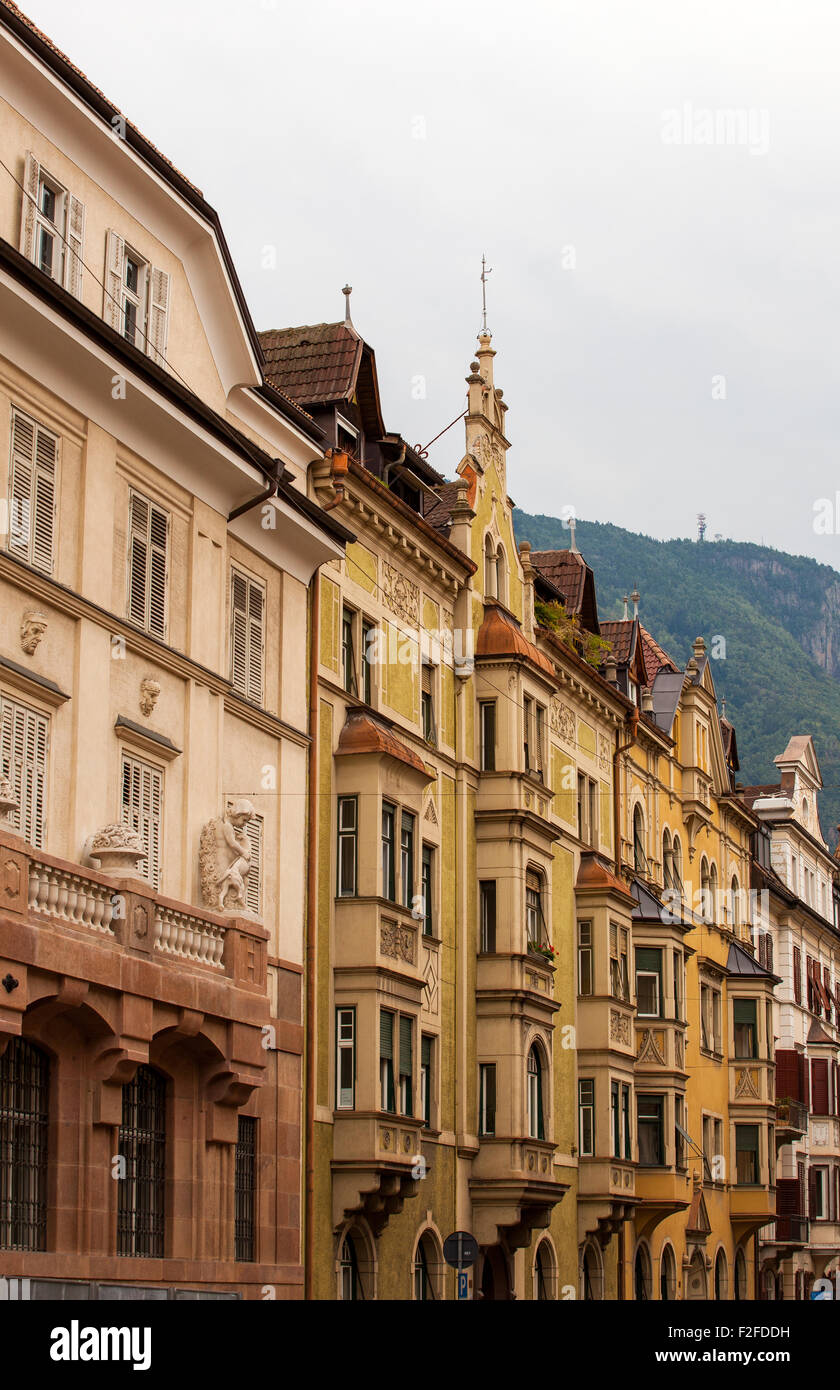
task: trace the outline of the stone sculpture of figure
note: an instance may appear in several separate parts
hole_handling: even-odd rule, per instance
[[[20,630],[21,646],[24,652],[29,655],[33,655],[44,635],[48,625],[46,617],[41,613],[30,609],[23,613]]]
[[[161,691],[160,683],[150,677],[146,677],[141,681],[140,690],[140,705],[141,713],[146,717],[150,716],[155,707]]]
[[[200,875],[204,905],[217,911],[247,911],[246,884],[250,870],[251,848],[244,826],[255,816],[254,808],[248,800],[238,800],[229,804],[224,817],[214,818],[203,827],[200,839]]]

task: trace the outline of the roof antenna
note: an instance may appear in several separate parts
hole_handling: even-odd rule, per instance
[[[486,258],[483,252],[482,259],[482,271],[481,275],[482,289],[482,333],[488,333],[487,322],[486,293],[486,286],[487,278],[492,271],[492,268],[486,268]]]
[[[342,291],[346,298],[345,319],[345,323],[352,325],[350,310],[350,297],[352,293],[352,286],[345,284]]]

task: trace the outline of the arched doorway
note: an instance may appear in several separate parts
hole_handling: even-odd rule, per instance
[[[693,1301],[704,1300],[708,1299],[708,1292],[706,1270],[704,1257],[699,1250],[695,1250],[688,1268],[686,1280],[686,1298]]]
[[[652,1296],[651,1263],[649,1253],[646,1246],[640,1244],[637,1249],[634,1264],[634,1298],[639,1301],[649,1301]]]
[[[504,1253],[498,1245],[485,1247],[482,1265],[480,1289],[480,1299],[487,1301],[506,1301],[510,1299],[510,1286],[507,1263]]]
[[[584,1246],[580,1263],[580,1297],[587,1301],[603,1301],[603,1268],[599,1250],[595,1244],[590,1241]]]

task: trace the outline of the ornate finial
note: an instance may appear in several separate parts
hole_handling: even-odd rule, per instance
[[[630,600],[633,604],[633,613],[634,619],[638,619],[639,613],[639,603],[641,596],[636,586],[630,596]]]
[[[726,717],[726,698],[724,695],[721,702],[722,706],[722,718],[725,719]]]
[[[352,286],[345,284],[342,291],[346,299],[345,316],[345,323],[352,324],[352,321],[350,311],[350,297],[352,293]]]
[[[624,595],[622,600],[624,608],[623,617],[625,621],[628,619],[628,607],[629,599],[627,595]]]
[[[484,254],[482,256],[482,271],[481,275],[482,289],[482,332],[486,334],[488,330],[487,325],[486,288],[487,277],[492,273],[492,268],[488,269],[486,266],[486,258]]]

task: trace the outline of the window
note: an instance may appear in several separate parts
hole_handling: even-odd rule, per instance
[[[539,778],[543,777],[543,756],[545,713],[544,708],[536,703],[530,696],[524,696],[523,703],[524,769]]]
[[[480,768],[484,771],[495,771],[496,765],[495,753],[496,749],[496,701],[482,701],[479,706],[480,714]]]
[[[496,949],[496,884],[495,880],[479,882],[480,918],[480,952],[485,953],[494,953]]]
[[[24,256],[78,299],[81,292],[82,264],[85,208],[82,203],[65,189],[43,169],[30,151],[26,157],[22,206],[20,250]]]
[[[45,714],[3,694],[0,698],[0,770],[10,781],[19,807],[9,815],[10,824],[19,830],[25,841],[36,848],[44,848],[46,829],[47,762],[49,743],[49,719]]]
[[[793,946],[793,989],[794,999],[796,1003],[801,1005],[802,1001],[802,955],[800,946]]]
[[[676,1297],[676,1263],[673,1248],[668,1244],[662,1251],[660,1267],[660,1298],[664,1301],[673,1301]]]
[[[25,1038],[12,1037],[0,1059],[0,1249],[38,1251],[46,1248],[47,1193],[46,1188],[48,1141],[49,1061],[47,1055]]]
[[[420,1072],[421,1092],[421,1112],[424,1126],[430,1129],[432,1121],[432,1098],[434,1038],[424,1034],[421,1038],[421,1068]]]
[[[736,1142],[736,1185],[757,1185],[759,1181],[759,1127],[755,1125],[747,1125],[735,1124]]]
[[[706,984],[701,984],[701,1045],[702,1049],[719,1055],[722,1051],[721,1040],[721,995],[719,991]]]
[[[757,1038],[756,999],[741,999],[735,998],[733,1002],[734,1026],[734,1050],[736,1059],[752,1059],[758,1057]]]
[[[400,1113],[410,1117],[413,1113],[413,1023],[410,1017],[400,1015],[399,1095],[400,1099]]]
[[[592,928],[592,923],[587,921],[578,923],[578,994],[584,996],[593,994]]]
[[[637,1097],[637,1122],[639,1166],[663,1166],[665,1162],[664,1135],[664,1095],[642,1095]]]
[[[578,813],[578,837],[583,843],[597,847],[598,832],[597,813],[597,787],[595,782],[579,772],[577,779],[578,789],[577,809]]]
[[[342,611],[342,668],[343,684],[345,691],[355,696],[357,692],[356,666],[354,634],[356,616],[352,609],[344,607]]]
[[[682,903],[683,895],[682,864],[682,853],[681,844],[678,836],[674,836],[672,850],[672,886],[677,896],[679,903]]]
[[[578,1084],[579,1108],[579,1147],[581,1156],[593,1156],[595,1152],[595,1140],[594,1135],[595,1121],[594,1092],[595,1084],[594,1079],[586,1078],[580,1078]]]
[[[348,1231],[342,1240],[339,1251],[338,1269],[339,1297],[342,1301],[365,1301],[368,1296],[366,1284],[370,1278],[369,1262],[364,1258],[364,1245],[361,1236],[355,1231]]]
[[[549,1242],[543,1239],[537,1247],[534,1265],[534,1298],[538,1301],[548,1301],[554,1299],[554,1263]]]
[[[737,878],[733,875],[730,885],[730,926],[733,931],[739,925],[740,919],[740,891]]]
[[[336,412],[336,446],[356,458],[359,442],[359,432],[356,427]]]
[[[827,1202],[827,1180],[828,1170],[824,1167],[816,1167],[812,1166],[809,1171],[810,1187],[810,1218],[816,1220],[823,1220],[828,1219],[829,1214]]]
[[[682,1132],[685,1128],[685,1099],[683,1095],[677,1094],[674,1099],[675,1109],[675,1168],[684,1171],[686,1167],[686,1155],[685,1140]]]
[[[243,827],[245,835],[249,843],[250,853],[249,869],[246,881],[246,890],[245,894],[247,910],[256,916],[260,915],[261,909],[263,818],[255,813]]]
[[[434,709],[434,689],[435,669],[431,664],[423,662],[421,676],[421,717],[423,739],[432,746],[436,746],[436,729]]]
[[[629,950],[629,934],[627,929],[618,927],[616,923],[610,922],[610,991],[613,997],[628,1001],[630,996],[629,987],[628,954]]]
[[[747,1266],[745,1253],[741,1247],[736,1251],[735,1260],[735,1269],[734,1292],[736,1300],[743,1301],[747,1299]]]
[[[338,834],[337,853],[337,894],[341,897],[355,896],[357,889],[357,848],[358,826],[358,801],[356,796],[338,798],[337,813]]]
[[[674,988],[675,1019],[679,1021],[683,1019],[683,979],[684,965],[682,952],[675,950],[673,954]]]
[[[104,319],[116,331],[162,366],[166,366],[166,350],[170,289],[169,273],[151,265],[140,255],[128,246],[118,233],[108,230],[106,242],[106,281],[104,299]]]
[[[409,813],[403,811],[401,819],[400,868],[402,899],[403,906],[410,908],[413,906],[414,888],[414,861],[415,817]]]
[[[9,482],[8,548],[11,554],[49,575],[53,570],[57,473],[59,438],[35,420],[13,408],[11,414],[11,448]]]
[[[533,701],[528,695],[523,698],[523,735],[524,757],[524,767],[526,771],[531,771],[534,757],[532,748],[533,728]]]
[[[714,1270],[715,1299],[719,1301],[728,1299],[728,1270],[725,1252],[721,1248],[716,1255]]]
[[[388,803],[383,802],[382,811],[381,843],[382,849],[382,896],[392,901],[396,901],[395,870],[395,808]]]
[[[651,1262],[647,1248],[641,1244],[637,1249],[634,1264],[634,1298],[638,1301],[650,1301],[652,1294]]]
[[[543,1068],[538,1048],[535,1043],[529,1050],[527,1066],[528,1130],[529,1138],[545,1139],[543,1104]]]
[[[256,1153],[257,1119],[240,1115],[238,1119],[238,1132],[235,1153],[234,1203],[235,1214],[234,1229],[235,1261],[240,1262],[253,1262],[256,1258]]]
[[[622,1083],[621,1089],[622,1107],[622,1120],[623,1154],[624,1160],[632,1160],[632,1136],[630,1116],[630,1105],[631,1089],[629,1084]]]
[[[230,631],[231,683],[236,691],[260,705],[263,698],[264,626],[265,592],[263,586],[233,567],[231,573],[231,627]]]
[[[131,490],[129,504],[128,575],[127,615],[130,620],[153,635],[165,639],[166,635],[168,573],[169,514],[145,497]]]
[[[140,1065],[132,1081],[122,1087],[122,1120],[119,1132],[119,1152],[125,1161],[125,1175],[118,1184],[117,1253],[122,1256],[163,1258],[164,1254],[164,1228],[166,1129],[166,1084],[163,1077],[150,1068]]]
[[[632,1135],[630,1129],[630,1088],[628,1084],[611,1081],[611,1108],[612,1154],[614,1158],[631,1160]]]
[[[160,885],[162,829],[163,771],[123,752],[122,761],[121,819],[139,834],[146,851],[146,858],[138,866],[137,873],[148,881],[157,889]]]
[[[426,1230],[421,1236],[418,1242],[413,1263],[413,1282],[414,1300],[419,1301],[435,1301],[441,1297],[440,1282],[441,1259],[437,1244],[431,1232]]]
[[[649,871],[645,850],[645,831],[644,818],[641,806],[637,805],[634,810],[633,819],[634,867],[636,873],[647,875]]]
[[[535,707],[535,728],[534,745],[535,765],[534,770],[541,778],[543,774],[545,739],[545,710],[543,706],[537,703]]]
[[[483,1136],[493,1136],[495,1132],[496,1104],[496,1063],[488,1063],[479,1065],[479,1133]]]
[[[424,843],[422,847],[421,874],[421,883],[423,903],[423,935],[434,936],[434,850],[431,845]]]
[[[396,1113],[394,1075],[394,1013],[381,1009],[380,1014],[380,1109],[390,1113]]]
[[[529,949],[547,945],[548,941],[542,903],[542,878],[536,871],[529,869],[526,873],[526,925],[528,944]]]
[[[504,551],[500,542],[496,550],[496,594],[500,602],[504,603],[507,601],[506,568]]]
[[[362,698],[367,705],[373,705],[373,674],[376,645],[376,625],[368,619],[362,619],[362,681],[363,685]]]
[[[486,598],[497,598],[497,574],[496,557],[491,538],[489,534],[485,537],[484,554],[485,558],[484,573],[484,589]]]
[[[640,1017],[662,1017],[662,953],[660,949],[637,948],[635,953],[637,1014]]]
[[[354,1007],[336,1008],[336,1109],[353,1109],[355,1102],[355,1080],[356,1062],[355,1058],[356,1036],[356,1011]]]
[[[663,833],[663,885],[666,890],[675,888],[673,873],[673,850],[670,832],[667,828]]]

